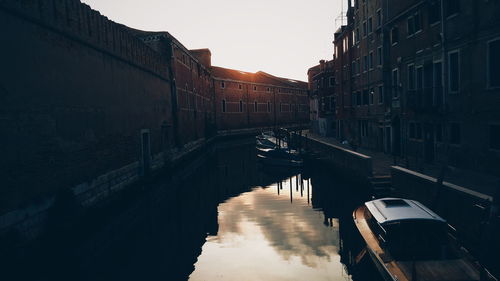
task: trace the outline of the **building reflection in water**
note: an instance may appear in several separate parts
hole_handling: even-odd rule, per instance
[[[18,265],[11,268],[21,280],[256,280],[351,280],[352,267],[345,267],[361,249],[356,244],[351,212],[361,199],[355,199],[353,188],[331,178],[329,171],[315,168],[312,173],[263,169],[257,165],[254,144],[229,142],[215,146],[212,151],[196,160],[170,177],[162,180],[128,201],[124,199],[86,220],[80,228],[48,238]],[[354,275],[354,280],[373,280],[373,275],[366,279]]]

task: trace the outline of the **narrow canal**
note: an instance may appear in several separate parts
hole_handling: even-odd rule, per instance
[[[352,280],[357,281],[378,280],[378,275],[368,259],[362,259],[355,267],[356,255],[363,249],[352,222],[352,210],[365,199],[357,193],[357,187],[336,178],[327,167],[317,166],[295,171],[277,170],[261,166],[256,159],[254,143],[250,140],[215,144],[209,151],[175,173],[137,191],[126,194],[108,206],[98,209],[82,221],[77,229],[56,231],[33,248],[21,265],[17,262],[10,265],[16,279],[29,280],[265,280]]]

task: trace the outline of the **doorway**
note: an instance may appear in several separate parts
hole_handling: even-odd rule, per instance
[[[392,142],[392,151],[394,155],[400,156],[401,154],[401,122],[399,117],[395,117],[393,120],[392,125],[392,133],[393,137]]]

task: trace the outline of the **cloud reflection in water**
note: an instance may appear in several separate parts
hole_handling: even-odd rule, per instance
[[[219,205],[218,210],[219,231],[217,236],[208,237],[206,242],[195,266],[195,271],[190,275],[190,280],[350,280],[343,268],[338,253],[339,238],[338,229],[338,223],[334,220],[333,227],[328,227],[323,224],[324,219],[323,212],[315,210],[308,206],[307,194],[304,190],[302,198],[300,190],[296,190],[296,182],[294,178],[283,182],[283,189],[277,194],[278,185],[272,185],[266,188],[256,188],[251,191],[230,199]],[[292,184],[292,202],[290,202],[290,184]]]

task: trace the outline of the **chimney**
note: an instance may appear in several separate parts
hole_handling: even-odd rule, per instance
[[[189,50],[189,51],[193,56],[197,58],[199,62],[203,64],[206,68],[211,68],[211,54],[210,50],[206,48],[207,49],[203,49]]]
[[[320,65],[320,70],[323,71],[325,70],[325,60],[321,60],[319,61]]]

